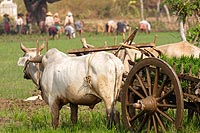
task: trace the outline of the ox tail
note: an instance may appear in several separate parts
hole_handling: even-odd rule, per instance
[[[114,64],[115,70],[115,75],[114,79],[115,77],[114,90],[113,97],[114,97],[111,107],[111,115],[110,113],[111,117],[110,126],[112,126],[112,122],[114,122],[114,125],[118,127],[120,126],[120,116],[119,112],[115,109],[116,102],[118,98],[120,90],[120,85],[119,85],[122,80],[122,78],[121,80],[118,76],[120,75],[118,75],[120,72],[122,77],[122,73],[123,71],[119,69],[121,69],[120,67],[122,66],[118,66],[118,62],[117,64],[116,60],[114,60],[111,58]],[[109,129],[109,126],[108,127]]]
[[[115,77],[114,82],[115,80],[114,85],[114,94],[113,92],[114,102],[112,104],[112,109],[113,109],[115,105],[117,100],[118,100],[118,98],[120,91],[120,87],[119,89],[120,86],[119,85],[120,83],[118,82],[122,82],[119,80],[123,80],[118,77],[119,75],[117,74],[121,73],[122,76],[122,70],[119,69],[121,69],[117,62],[116,61],[115,59],[114,61],[111,57],[112,62],[113,60],[115,70],[115,75],[114,79]]]

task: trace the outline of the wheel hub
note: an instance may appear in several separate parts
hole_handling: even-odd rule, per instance
[[[135,108],[144,110],[145,111],[152,112],[156,111],[157,107],[157,103],[156,99],[152,96],[149,96],[145,98],[137,101],[139,102],[137,103],[135,103],[134,106]]]

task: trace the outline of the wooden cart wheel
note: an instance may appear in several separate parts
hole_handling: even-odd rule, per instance
[[[172,68],[172,67],[162,60],[157,58],[147,58],[140,61],[135,65],[133,67],[129,73],[123,87],[122,92],[122,104],[121,102],[122,110],[122,115],[123,123],[124,127],[128,130],[132,130],[138,132],[145,130],[146,132],[150,132],[150,130],[154,130],[156,132],[165,132],[169,124],[173,123],[178,130],[181,126],[183,118],[184,106],[183,96],[181,87],[180,82],[177,75]]]

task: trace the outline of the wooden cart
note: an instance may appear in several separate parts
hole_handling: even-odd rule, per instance
[[[180,129],[182,124],[184,113],[184,109],[188,109],[189,115],[194,113],[200,113],[200,97],[195,94],[195,90],[200,84],[200,79],[189,74],[180,73],[176,73],[174,68],[160,58],[148,57],[132,64],[132,68],[126,77],[121,93],[121,100],[122,118],[124,127],[128,130],[139,132],[142,131],[149,132],[152,130],[156,132],[165,132],[168,128],[169,123],[173,123],[176,129]],[[131,45],[134,38],[136,34],[137,30],[135,30],[123,43],[122,45],[116,46],[111,46],[96,48],[91,48],[87,49],[85,48],[74,50],[67,51],[71,54],[94,52],[112,50],[118,51],[124,48],[131,48],[139,50],[145,54],[150,54],[141,49],[143,46],[154,47],[151,43],[147,44],[143,44]],[[189,85],[182,89],[180,81],[187,80]]]

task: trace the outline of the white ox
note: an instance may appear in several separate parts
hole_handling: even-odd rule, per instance
[[[52,117],[52,124],[54,128],[57,128],[59,121],[59,111],[64,104],[70,103],[71,113],[71,120],[73,124],[77,121],[78,105],[86,105],[92,108],[98,103],[102,100],[105,104],[107,117],[107,126],[110,127],[114,118],[115,122],[119,122],[119,113],[115,109],[115,103],[120,91],[123,69],[123,65],[121,61],[117,57],[110,53],[106,52],[99,52],[82,56],[76,57],[71,57],[66,54],[61,52],[54,48],[49,50],[45,55],[30,59],[35,54],[27,48],[21,45],[22,50],[25,52],[25,56],[19,59],[18,64],[25,66],[24,72],[26,76],[24,77],[32,79],[34,83],[37,83],[37,70],[36,66],[34,62],[40,62],[40,78],[39,86],[41,90],[42,97],[46,103],[50,106]],[[28,61],[26,60],[31,59]]]
[[[193,45],[186,41],[182,41],[182,42],[175,43],[162,45],[161,46],[157,46],[156,49],[160,50],[162,53],[163,54],[168,56],[169,57],[176,57],[187,56],[191,57],[189,56],[194,56],[195,58],[199,58],[200,52],[200,48],[197,47]]]

